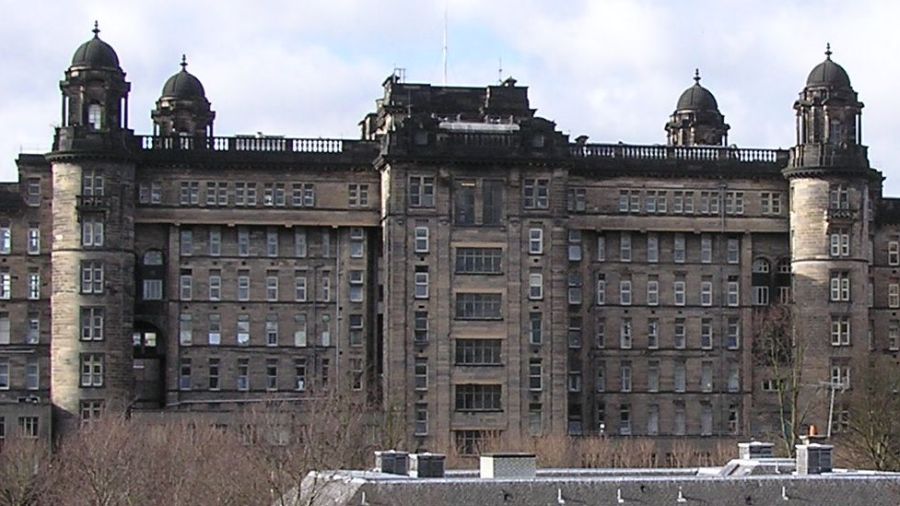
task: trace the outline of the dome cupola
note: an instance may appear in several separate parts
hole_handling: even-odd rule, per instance
[[[104,69],[120,70],[118,55],[110,45],[99,38],[99,29],[98,24],[95,20],[93,31],[94,37],[78,47],[73,56],[71,64],[71,68],[81,68]]]
[[[205,91],[203,86],[199,79],[186,70],[187,64],[185,55],[182,55],[181,71],[171,76],[165,83],[162,90],[161,97],[165,98],[182,99],[205,99]]]
[[[727,144],[727,132],[730,127],[724,121],[724,117],[719,111],[717,102],[713,94],[707,89],[700,85],[700,79],[699,69],[695,69],[694,84],[685,90],[680,96],[676,104],[676,108],[665,127],[669,145],[676,146],[710,145],[719,146]]]
[[[204,138],[212,137],[213,133],[212,127],[215,114],[211,109],[211,105],[205,95],[205,89],[198,78],[186,70],[187,65],[186,56],[182,54],[181,70],[169,78],[165,83],[155,109],[150,113],[154,124],[155,135]]]

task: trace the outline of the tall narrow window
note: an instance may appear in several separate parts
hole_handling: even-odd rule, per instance
[[[417,299],[427,299],[429,296],[429,273],[428,266],[420,266],[415,266],[414,281],[415,286],[414,297]]]
[[[36,225],[32,225],[28,230],[27,254],[32,255],[36,255],[40,254],[40,229]]]
[[[429,230],[427,226],[415,226],[414,241],[414,251],[417,253],[429,253]]]

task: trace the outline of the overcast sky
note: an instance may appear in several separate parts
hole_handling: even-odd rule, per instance
[[[795,143],[792,105],[810,70],[824,58],[825,42],[831,42],[835,61],[845,67],[865,107],[863,136],[872,164],[887,175],[886,193],[900,196],[900,147],[894,143],[900,122],[899,66],[892,62],[900,52],[896,23],[900,16],[900,3],[881,1],[692,1],[390,0],[268,1],[264,2],[176,1],[133,2],[90,0],[49,2],[0,0],[4,18],[0,41],[0,180],[15,179],[15,158],[19,152],[46,152],[50,147],[53,126],[60,121],[59,82],[76,48],[90,37],[93,20],[99,20],[102,38],[115,48],[131,85],[130,126],[139,133],[151,133],[150,113],[166,79],[177,70],[182,52],[188,54],[188,70],[200,78],[216,113],[216,135],[263,133],[299,137],[358,137],[358,122],[382,93],[381,84],[396,66],[406,68],[407,82],[443,82],[442,47],[445,7],[448,14],[448,84],[481,86],[498,82],[498,68],[530,88],[531,105],[570,135],[588,134],[591,142],[665,143],[664,125],[697,66],[731,127],[729,141],[743,147],[789,147]]]

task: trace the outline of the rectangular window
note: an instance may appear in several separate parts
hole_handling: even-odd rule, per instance
[[[539,255],[543,254],[543,230],[539,228],[529,228],[529,254],[534,255]]]
[[[659,320],[656,318],[649,318],[648,321],[648,332],[647,330],[648,348],[651,349],[657,349],[659,346]]]
[[[830,301],[835,302],[845,302],[850,301],[850,277],[848,271],[832,271],[830,274]],[[900,285],[895,284],[892,285],[898,288],[897,289],[892,290],[900,295]],[[889,286],[889,295],[891,291]]]
[[[685,407],[682,402],[677,402],[674,404],[674,408],[673,433],[676,435],[686,435],[686,424]]]
[[[606,342],[606,318],[597,318],[595,325],[595,346],[598,348],[605,348]]]
[[[622,362],[620,368],[620,392],[632,392],[632,367],[630,362]]]
[[[8,358],[2,357],[0,360],[0,390],[9,390],[11,381],[10,378],[10,366]]]
[[[896,308],[900,307],[900,284],[896,283],[889,283],[888,288],[888,306],[891,308]]]
[[[892,266],[900,265],[900,241],[889,241],[888,246],[888,264]],[[848,255],[849,253],[849,237],[848,239]]]
[[[675,233],[673,241],[673,261],[676,263],[684,263],[686,258],[686,239],[684,233]]]
[[[535,179],[525,178],[523,184],[523,207],[526,209],[549,209],[549,179]]]
[[[505,185],[505,181],[491,180],[484,180],[482,188],[482,223],[485,225],[499,225],[503,217],[504,203],[503,194]]]
[[[845,227],[838,227],[830,230],[829,237],[830,246],[829,251],[831,257],[846,257],[850,255],[850,238],[849,229]],[[889,259],[890,257],[890,250],[889,252]]]
[[[220,301],[222,294],[222,285],[221,270],[217,269],[209,270],[208,281],[208,296],[210,301]]]
[[[706,233],[701,236],[701,263],[711,263],[713,254],[713,244],[712,237]]]
[[[659,285],[658,276],[654,275],[649,275],[647,283],[647,304],[651,306],[655,306],[659,304]]]
[[[586,188],[570,188],[567,192],[567,211],[579,213],[586,210]]]
[[[457,319],[498,319],[502,317],[501,306],[502,308],[502,297],[500,293],[456,293],[456,301],[455,314]]]
[[[305,258],[307,255],[307,237],[306,230],[302,228],[294,228],[294,253],[295,257],[300,258]]]
[[[81,355],[81,366],[80,387],[102,387],[104,380],[104,358],[102,354],[85,353]]]
[[[8,268],[0,268],[0,300],[9,300],[11,297],[11,275]]]
[[[597,364],[596,370],[595,381],[595,392],[606,392],[606,371],[605,364],[601,362]]]
[[[658,392],[659,388],[659,381],[660,365],[658,360],[648,360],[647,377],[647,388],[648,392]]]
[[[620,404],[619,431],[619,435],[632,435],[631,420],[631,412],[630,405],[626,404]]]
[[[539,272],[531,272],[529,275],[529,296],[528,296],[530,300],[541,300],[543,297],[543,274]]]
[[[320,300],[324,302],[330,302],[331,298],[330,296],[331,292],[330,288],[331,284],[330,271],[322,271],[320,281]]]
[[[728,349],[735,350],[740,347],[740,336],[741,328],[740,319],[735,317],[730,317],[727,319],[726,340],[726,346]]]
[[[100,171],[85,170],[82,174],[82,191],[81,195],[87,197],[91,197],[95,196],[100,197],[104,195],[104,180],[102,175],[98,173]]]
[[[582,318],[579,316],[570,315],[568,321],[568,326],[567,335],[568,345],[570,349],[580,349],[582,345]]]
[[[414,333],[413,331],[414,342],[418,344],[423,344],[428,342],[429,338],[429,320],[427,311],[415,311],[414,314]]]
[[[192,273],[191,269],[181,269],[179,280],[179,293],[181,301],[190,301],[192,298]]]
[[[831,367],[831,384],[833,388],[850,389],[850,368],[848,365],[840,364],[833,364]]]
[[[710,361],[703,361],[701,364],[701,374],[700,383],[701,391],[708,393],[713,391],[713,363]]]
[[[481,384],[459,384],[455,386],[455,407],[456,411],[464,412],[483,411],[502,411],[501,402],[501,385]]]
[[[686,288],[686,282],[683,274],[676,274],[676,278],[674,282],[673,289],[673,299],[674,305],[679,306],[684,306],[686,303],[686,298],[685,294]]]
[[[740,260],[740,239],[736,238],[727,238],[727,262],[730,264],[738,264]]]
[[[221,228],[217,226],[211,226],[209,229],[208,245],[209,249],[208,252],[210,256],[221,256],[221,251],[222,241]]]
[[[568,289],[567,293],[568,303],[571,305],[580,305],[582,302],[582,280],[580,272],[574,271],[569,273],[568,278]]]
[[[420,391],[424,391],[428,389],[428,366],[427,357],[415,357],[414,372],[414,380],[415,390]]]
[[[181,357],[179,363],[179,390],[187,391],[191,390],[192,369],[191,358]]]
[[[429,228],[425,226],[415,226],[414,241],[414,251],[417,253],[429,253]]]
[[[266,358],[266,391],[278,391],[278,358]]]
[[[82,246],[90,248],[95,247],[102,247],[104,243],[104,224],[102,216],[90,215],[82,216],[82,225],[81,229],[82,233]]]
[[[307,319],[305,314],[296,314],[294,320],[294,347],[305,347],[308,345],[307,334]]]
[[[659,429],[659,406],[656,404],[648,405],[647,420],[647,434],[653,436],[658,435]]]
[[[245,257],[250,255],[250,230],[246,227],[239,227],[237,231],[238,239],[238,255]]]
[[[496,274],[502,272],[501,263],[504,251],[500,248],[480,248],[458,247],[456,251],[455,272],[459,274]]]
[[[454,202],[454,223],[458,225],[475,225],[475,198],[476,184],[474,180],[455,180],[453,190]]]
[[[727,287],[727,305],[732,307],[736,307],[740,305],[740,288],[738,278],[738,276],[728,276]]]
[[[41,200],[41,182],[40,178],[27,178],[26,183],[26,204],[33,207],[40,206]]]
[[[700,302],[702,306],[711,306],[713,302],[713,293],[712,295],[713,285],[711,276],[703,276],[700,287],[701,287],[700,296]]]
[[[421,176],[415,175],[410,177],[408,189],[409,193],[409,207],[434,207],[435,184],[433,176]]]
[[[367,184],[350,183],[348,186],[348,203],[349,207],[367,207],[368,203],[369,185]]]
[[[571,393],[577,393],[582,391],[582,374],[579,368],[574,368],[578,366],[577,362],[576,364],[572,364],[573,369],[568,372],[567,381],[567,391]],[[570,410],[574,411],[571,405]]]
[[[19,433],[20,437],[30,439],[36,439],[39,434],[39,417],[35,416],[20,416],[18,419]]]
[[[673,377],[673,381],[675,392],[679,393],[683,393],[687,387],[687,367],[683,361],[675,361],[675,367],[673,370],[674,375]]]
[[[36,225],[32,225],[28,230],[27,254],[32,255],[36,255],[40,254],[40,230]]]
[[[81,340],[90,341],[96,341],[103,340],[104,311],[102,307],[81,307],[80,312]]]
[[[632,305],[632,287],[630,279],[624,279],[620,280],[620,284],[619,297],[621,305]]]
[[[268,346],[278,346],[279,342],[279,327],[278,314],[271,313],[266,316],[265,326],[266,344]]]
[[[244,346],[249,345],[251,337],[250,330],[250,317],[246,314],[241,314],[237,316],[236,335],[236,341],[238,345]]]
[[[0,226],[0,254],[11,254],[11,249],[12,236],[11,229],[9,225]]]
[[[30,312],[27,316],[27,325],[25,339],[26,344],[38,344],[40,340],[40,317],[38,313],[34,312]],[[9,332],[8,315],[6,327],[7,333],[7,337],[8,339]],[[2,314],[0,314],[0,327],[3,327],[2,318]],[[2,336],[0,336],[0,342],[2,342]]]
[[[639,213],[641,208],[641,192],[638,190],[630,190],[630,204],[629,211],[633,213]]]
[[[602,262],[606,260],[606,239],[604,234],[598,232],[597,239],[597,247],[596,258],[598,262]]]
[[[266,255],[269,257],[277,257],[279,252],[278,230],[276,229],[270,228],[266,230]]]
[[[30,357],[26,359],[25,372],[25,385],[27,390],[39,390],[39,369],[38,358]]]
[[[732,192],[726,192],[726,203],[725,208],[726,214],[735,215],[742,215],[744,212],[744,203],[743,199],[744,193],[739,191]]]
[[[180,232],[180,255],[184,256],[188,256],[192,255],[193,249],[193,235],[192,230],[188,229],[182,229]]]
[[[686,346],[686,326],[684,318],[676,318],[674,324],[674,333],[673,331],[674,338],[674,347],[677,349],[684,349]]]
[[[278,295],[279,291],[278,288],[279,280],[278,275],[278,271],[268,270],[266,278],[266,300],[271,302],[278,301]]]
[[[104,286],[104,270],[102,261],[81,261],[81,293],[86,294],[102,294]]]
[[[456,365],[498,365],[502,364],[501,357],[501,349],[502,341],[498,339],[455,339],[455,361]]]
[[[597,273],[596,290],[596,301],[597,305],[605,305],[606,301],[606,279],[605,274],[601,273]]]
[[[632,329],[632,322],[631,318],[623,318],[620,325],[620,349],[631,349],[633,340]]]
[[[850,316],[831,316],[831,342],[832,346],[849,346],[851,341],[850,334]]]
[[[221,344],[221,315],[217,313],[210,313],[208,317],[208,342],[210,346],[216,346]]]
[[[237,365],[236,388],[239,391],[250,391],[250,373],[249,358],[237,358]]]
[[[702,318],[701,321],[700,344],[702,349],[712,349],[714,340],[713,333],[713,329],[712,320],[708,318]]]
[[[895,351],[900,350],[900,320],[890,320],[888,330],[888,349],[891,351]],[[848,333],[848,341],[849,339],[849,331]]]
[[[41,288],[40,275],[39,271],[35,268],[31,268],[33,269],[29,269],[28,278],[28,285],[27,298],[30,300],[38,300],[40,297]]]
[[[220,389],[220,358],[208,358],[208,389],[212,391],[216,391]]]
[[[752,297],[753,305],[761,306],[768,305],[770,300],[769,286],[752,286]]]
[[[655,233],[647,233],[647,263],[657,263],[659,259],[659,244],[658,235]]]
[[[540,345],[542,342],[542,313],[538,312],[531,312],[529,315],[529,326],[528,331],[530,344],[535,345]]]
[[[360,270],[351,270],[349,273],[349,302],[362,302],[364,299],[364,271]]]
[[[831,185],[830,192],[829,205],[830,209],[849,209],[849,191],[847,186],[841,185]]]
[[[415,286],[414,293],[414,297],[417,299],[427,299],[429,296],[429,275],[428,266],[415,266],[414,281]]]
[[[192,344],[192,314],[182,313],[179,318],[179,341],[181,345],[187,346]]]
[[[542,360],[539,358],[533,358],[529,360],[529,391],[538,392],[542,390]]]
[[[363,337],[364,331],[363,318],[363,314],[350,314],[348,318],[349,324],[349,344],[353,347],[358,347],[363,345]]]
[[[295,271],[295,300],[298,302],[305,302],[307,299],[307,282],[306,271]]]
[[[631,262],[632,258],[631,236],[630,232],[620,232],[620,260],[623,262]]]
[[[296,391],[305,391],[307,382],[307,359],[304,357],[295,358],[294,364],[295,368],[295,378],[294,383]]]
[[[237,297],[238,301],[250,301],[250,276],[248,270],[238,270],[237,287]]]
[[[728,363],[728,373],[727,390],[732,393],[740,392],[740,371],[739,364],[732,362]]]

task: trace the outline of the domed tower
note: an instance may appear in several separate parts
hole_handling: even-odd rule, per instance
[[[730,127],[724,122],[724,116],[720,113],[716,99],[709,90],[700,85],[700,76],[697,68],[694,78],[695,84],[686,89],[681,95],[677,103],[676,108],[665,127],[669,146],[690,146],[701,145],[722,146],[727,144],[727,133]]]
[[[114,50],[99,38],[99,30],[95,24],[94,37],[78,48],[60,86],[63,99],[62,125],[56,129],[53,150],[46,155],[51,165],[53,188],[52,294],[51,399],[53,404],[55,432],[62,437],[79,427],[82,414],[102,409],[121,411],[131,405],[133,369],[131,335],[134,286],[134,236],[133,225],[135,164],[132,155],[138,148],[134,135],[127,127],[127,97],[130,87]]]
[[[213,136],[213,121],[216,115],[211,109],[211,103],[206,99],[204,87],[199,79],[186,70],[187,62],[183,54],[181,65],[182,69],[168,79],[163,87],[161,96],[157,102],[156,109],[150,114],[154,124],[154,134],[164,136],[180,136],[204,138]]]
[[[830,47],[825,51],[826,59],[810,72],[806,84],[795,103],[797,144],[791,150],[788,165],[783,172],[790,182],[790,234],[794,298],[793,317],[794,336],[802,351],[803,383],[846,387],[854,364],[868,353],[867,333],[869,328],[868,265],[871,257],[869,187],[880,183],[880,174],[869,167],[865,146],[861,144],[861,112],[863,105],[858,99],[845,70],[832,60]],[[812,406],[819,406],[808,422],[824,428],[828,423],[828,390],[811,388],[803,394],[820,396],[809,400]]]

